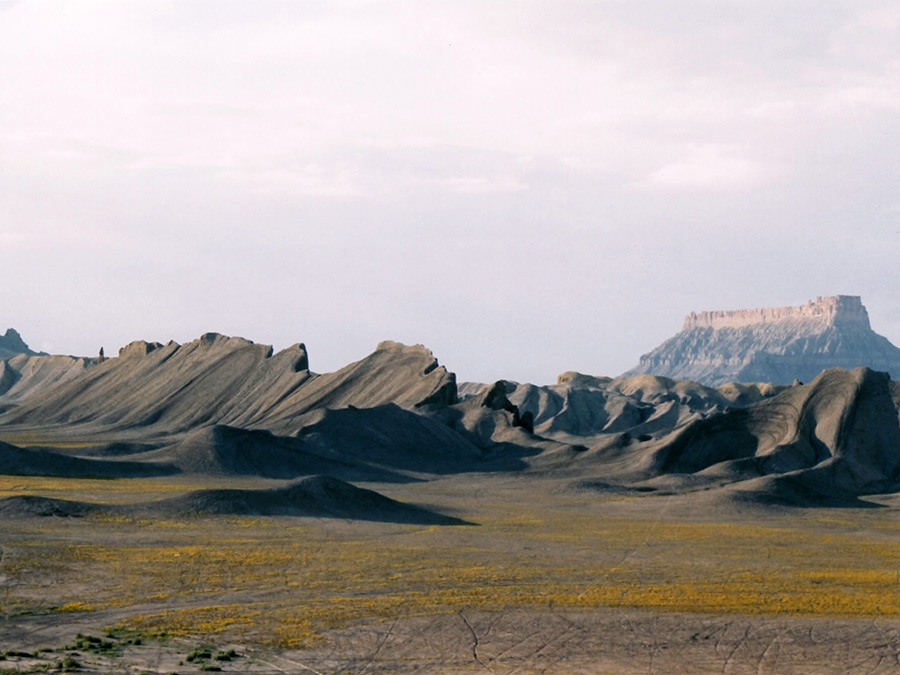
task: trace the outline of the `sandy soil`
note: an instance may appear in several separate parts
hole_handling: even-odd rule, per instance
[[[842,575],[834,584],[854,583],[854,571],[876,563],[882,570],[900,555],[900,509],[888,498],[883,509],[776,510],[720,513],[690,510],[690,503],[677,498],[614,498],[571,488],[570,481],[525,479],[485,475],[466,475],[424,483],[380,485],[389,496],[472,520],[479,526],[437,527],[312,519],[272,519],[235,531],[237,521],[211,519],[151,524],[72,518],[41,518],[5,522],[0,538],[0,652],[31,652],[32,656],[10,654],[0,661],[0,672],[50,672],[68,656],[88,672],[198,672],[204,663],[226,672],[329,673],[900,673],[900,616],[842,618],[696,613],[609,605],[580,608],[559,605],[486,607],[494,581],[481,582],[480,575],[515,575],[532,594],[558,584],[561,595],[584,584],[579,571],[595,565],[598,574],[634,573],[636,594],[643,579],[675,588],[681,574],[701,580],[731,566],[735,579],[758,564],[763,574],[790,568],[809,589],[822,589],[801,575]],[[361,616],[319,631],[320,639],[305,649],[276,648],[233,632],[183,635],[160,640],[145,636],[139,646],[114,637],[107,654],[66,648],[78,634],[103,636],[106,629],[140,615],[211,605],[260,603],[276,612],[291,606],[321,610],[321,597],[401,595],[415,584],[435,584],[428,567],[444,565],[479,601],[469,606],[464,599],[442,612],[405,602],[390,616]],[[244,554],[258,544],[276,556],[258,573],[276,573],[286,553],[314,556],[296,570],[322,586],[264,587],[235,567],[233,581],[203,581],[202,592],[174,593],[169,601],[148,601],[158,586],[134,587],[134,600],[117,604],[110,590],[130,573],[102,556],[93,561],[91,547],[137,555],[144,549],[159,556],[201,542],[204,533],[212,537],[210,551]],[[149,489],[164,493],[162,479],[93,482],[93,489],[118,500],[142,498]],[[14,566],[34,549],[81,553],[56,567],[49,560],[45,579]],[[230,661],[186,661],[189,652],[205,644],[215,653],[232,648],[241,656]],[[94,611],[64,613],[45,609],[50,605],[78,598],[98,602]],[[38,492],[39,479],[18,478],[6,491]],[[708,539],[734,529],[738,550]],[[342,549],[375,556],[361,562],[340,560]],[[43,492],[68,497],[63,483],[48,483]],[[354,578],[327,580],[333,563]],[[862,601],[871,591],[862,584],[847,591]],[[386,580],[393,563],[405,566],[396,581]],[[193,487],[183,480],[169,486],[180,493]],[[202,562],[202,573],[212,574],[219,562]],[[332,560],[315,569],[316,559],[328,553]],[[23,611],[23,601],[33,602],[36,612]],[[890,594],[897,584],[892,582],[877,592]],[[12,614],[3,605],[13,599],[18,604]],[[162,580],[181,583],[181,577],[162,575]]]
[[[274,651],[253,645],[217,644],[215,650],[235,649],[241,656],[229,662],[210,661],[226,672],[284,673],[512,673],[826,673],[900,673],[900,621],[745,617],[658,613],[622,609],[579,611],[550,609],[545,611],[474,612],[377,622],[331,632],[314,650]],[[87,672],[198,672],[200,664],[185,663],[184,658],[199,643],[184,639],[124,648],[121,654],[110,658],[75,652],[74,657]],[[0,644],[8,645],[10,639],[33,648],[72,631],[75,625],[43,625],[34,620],[21,624],[27,635],[6,625],[0,633]],[[0,668],[51,666],[64,655],[55,652],[40,659],[10,657],[0,663]]]

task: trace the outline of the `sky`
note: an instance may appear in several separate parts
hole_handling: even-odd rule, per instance
[[[564,371],[616,376],[678,330],[688,312],[802,304],[820,295],[861,295],[876,332],[900,343],[900,3],[872,0],[381,1],[0,0],[0,331],[14,326],[34,350],[79,355],[113,354],[132,340],[189,342],[209,330],[283,348],[304,341],[313,371],[327,372],[364,357],[385,339],[424,344],[462,381],[512,380],[548,384]]]

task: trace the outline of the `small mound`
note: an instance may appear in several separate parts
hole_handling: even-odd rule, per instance
[[[170,475],[179,471],[174,466],[165,464],[83,458],[70,456],[57,452],[44,449],[20,448],[0,441],[0,475],[18,475],[51,476],[68,478],[89,477],[115,478],[120,477],[142,477]]]
[[[749,507],[773,508],[879,508],[878,504],[866,501],[853,494],[823,492],[807,482],[801,472],[796,475],[776,476],[767,476],[729,485],[716,490],[708,490],[708,499],[719,504],[729,502],[737,506]]]
[[[158,449],[161,444],[130,442],[109,442],[85,447],[71,448],[64,448],[44,447],[40,448],[32,447],[32,449],[44,449],[67,455],[90,458],[107,458],[140,455]]]
[[[0,518],[56,517],[80,517],[88,513],[94,512],[102,508],[98,505],[82,502],[55,499],[31,495],[0,498]]]
[[[290,479],[322,473],[334,474],[355,480],[373,480],[392,481],[401,480],[396,474],[378,468],[363,466],[358,462],[323,456],[319,453],[310,451],[310,446],[301,439],[277,436],[266,430],[251,430],[221,425],[212,425],[195,431],[171,446],[146,454],[145,458],[172,464],[187,473],[197,473],[209,475],[254,476],[277,479]]]
[[[143,508],[165,513],[188,514],[212,514],[313,517],[402,523],[451,525],[467,523],[459,519],[436,513],[420,507],[396,501],[371,490],[360,488],[330,476],[311,476],[291,483],[283,487],[263,490],[219,489],[195,491],[182,496],[142,505]]]
[[[248,475],[275,478],[296,477],[297,456],[270,432],[246,430],[222,425],[212,425],[193,432],[173,445],[151,454],[151,457],[171,463],[185,472],[226,475]]]

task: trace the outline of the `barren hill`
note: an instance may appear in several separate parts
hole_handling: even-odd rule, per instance
[[[0,405],[12,404],[25,399],[38,392],[74,378],[97,363],[97,359],[92,358],[54,355],[34,355],[22,353],[0,361]]]
[[[70,378],[63,378],[54,386],[39,387],[0,416],[0,425],[6,427],[79,429],[83,431],[138,430],[145,436],[181,433],[212,424],[267,429],[283,435],[293,434],[303,426],[302,414],[318,408],[371,407],[392,402],[407,407],[433,402],[454,403],[456,398],[455,376],[439,365],[433,355],[423,347],[384,342],[371,355],[336,372],[320,375],[310,372],[305,345],[298,344],[274,354],[272,347],[241,338],[209,333],[185,345],[134,342],[121,349],[118,357],[109,359]],[[75,368],[73,364],[58,364],[58,370]]]
[[[312,475],[277,488],[261,489],[214,489],[198,490],[176,497],[157,501],[118,505],[101,504],[28,495],[0,498],[0,519],[30,517],[78,517],[97,512],[122,515],[198,514],[263,515],[346,519],[427,525],[464,525],[467,521],[438,513],[423,507],[391,499],[377,492],[359,487],[329,476]]]
[[[790,307],[692,313],[686,317],[682,330],[657,348],[641,357],[639,365],[624,375],[651,374],[677,379],[689,379],[711,386],[718,386],[730,382],[767,382],[777,384],[790,384],[793,380],[810,381],[825,369],[868,367],[900,378],[900,349],[871,329],[867,311],[857,296],[822,297],[801,307]]]

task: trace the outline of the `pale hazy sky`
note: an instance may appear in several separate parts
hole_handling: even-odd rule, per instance
[[[345,2],[0,0],[0,331],[15,326],[34,349],[83,355],[110,354],[134,339],[187,342],[211,330],[281,347],[306,341],[313,369],[322,373],[363,357],[383,338],[427,345],[462,380],[512,379],[548,383],[566,369],[615,376],[676,331],[689,311],[800,304],[818,295],[861,294],[876,330],[900,345],[900,3],[862,0],[468,1]]]

